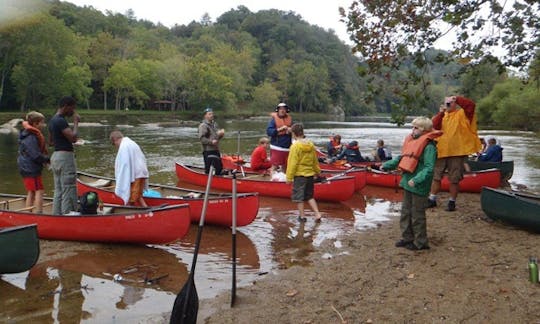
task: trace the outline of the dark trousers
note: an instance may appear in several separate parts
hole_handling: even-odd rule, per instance
[[[428,247],[427,231],[426,216],[425,211],[427,203],[426,197],[415,194],[404,189],[404,193],[400,221],[400,227],[402,234],[403,241],[412,242],[419,248]]]
[[[205,173],[208,174],[209,172],[210,166],[213,165],[215,170],[215,175],[220,175],[222,171],[223,166],[222,165],[221,156],[219,151],[215,150],[216,151],[203,151],[203,155],[205,168]]]

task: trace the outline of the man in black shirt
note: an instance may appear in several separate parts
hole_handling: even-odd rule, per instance
[[[49,136],[50,144],[54,146],[54,152],[51,157],[51,166],[54,178],[54,189],[53,214],[69,214],[70,212],[78,210],[78,202],[76,183],[76,166],[73,145],[77,140],[78,126],[81,117],[75,112],[76,102],[74,98],[67,96],[61,99],[57,113],[53,116],[49,122]],[[69,127],[66,117],[73,117],[73,129]]]

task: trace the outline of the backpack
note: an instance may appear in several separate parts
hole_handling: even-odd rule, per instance
[[[97,214],[97,211],[99,203],[99,198],[97,193],[93,191],[90,191],[85,193],[79,197],[80,207],[80,213],[84,215],[85,214]]]

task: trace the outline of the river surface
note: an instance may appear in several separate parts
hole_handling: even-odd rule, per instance
[[[30,272],[0,276],[0,322],[79,323],[137,323],[162,322],[162,315],[170,312],[177,293],[185,283],[191,264],[197,226],[193,224],[187,237],[171,245],[143,246],[104,244],[60,243],[55,251],[55,242],[45,242],[53,247],[46,257],[42,255],[36,266]],[[261,197],[259,211],[255,222],[237,230],[237,286],[245,286],[266,275],[294,265],[310,266],[309,254],[322,244],[331,244],[341,248],[340,237],[375,227],[380,223],[399,216],[401,194],[393,189],[367,187],[345,203],[318,202],[324,218],[323,223],[317,224],[309,218],[307,223],[297,224],[295,204],[286,199]],[[155,124],[123,125],[121,120],[104,120],[95,124],[81,124],[80,133],[86,143],[76,148],[76,157],[79,170],[101,175],[114,176],[115,149],[107,138],[111,130],[118,129],[138,143],[146,154],[151,182],[170,185],[189,186],[178,182],[173,168],[176,161],[202,166],[201,146],[197,140],[197,125],[185,126]],[[232,263],[231,229],[205,226],[196,267],[195,282],[200,299],[210,298],[231,289]],[[404,136],[410,132],[410,126],[400,128],[383,123],[346,122],[306,122],[306,136],[323,148],[332,134],[341,134],[344,142],[358,140],[363,155],[370,156],[378,138],[382,138],[394,153],[398,153]],[[481,136],[495,135],[504,148],[504,160],[515,160],[515,169],[510,183],[513,187],[524,186],[535,192],[540,191],[540,144],[536,136],[529,132],[509,132],[492,130],[479,132]],[[249,155],[260,137],[264,135],[267,119],[229,122],[220,121],[218,115],[218,123],[227,130],[221,145],[221,153]],[[26,194],[16,166],[17,134],[0,134],[0,192]],[[44,179],[47,195],[52,196],[52,174],[45,170]],[[122,275],[122,281],[114,280],[114,274]],[[211,312],[203,307],[198,313]],[[314,216],[307,207],[307,216]]]

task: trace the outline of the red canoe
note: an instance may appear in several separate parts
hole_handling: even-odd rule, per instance
[[[199,223],[204,199],[204,191],[194,190],[162,185],[150,184],[150,188],[154,192],[159,193],[159,197],[144,197],[146,203],[150,206],[161,206],[165,204],[172,205],[186,203],[190,205],[190,214],[191,222],[195,223]],[[101,200],[107,203],[116,204],[123,204],[123,200],[114,194],[115,183],[115,179],[82,172],[77,172],[77,187],[79,195],[89,191],[93,191],[97,192]],[[209,196],[205,219],[206,224],[221,226],[232,226],[232,195],[228,193],[210,193]],[[258,213],[259,205],[259,198],[258,193],[251,192],[237,195],[237,201],[239,208],[237,208],[237,226],[246,226],[253,222]]]
[[[290,198],[291,194],[291,185],[281,181],[272,181],[268,175],[258,174],[250,174],[245,177],[238,173],[237,178],[237,192],[257,192],[261,195],[277,197]],[[331,201],[339,202],[349,199],[353,194],[355,190],[355,177],[340,177],[324,182],[316,183],[315,186],[314,198],[318,200]],[[176,163],[176,173],[180,181],[184,181],[201,186],[205,186],[207,182],[207,176],[202,168],[194,167]],[[222,175],[213,177],[211,185],[213,189],[232,191],[232,176],[225,176]]]
[[[496,169],[491,169],[487,170],[477,171],[466,173],[464,174],[464,178],[460,181],[459,186],[460,192],[470,192],[477,193],[481,192],[482,187],[485,186],[495,188],[499,187],[500,183],[500,170]],[[401,177],[399,174],[395,173],[382,172],[380,171],[372,170],[367,173],[367,184],[370,185],[398,188]],[[441,181],[441,191],[449,191],[450,183],[446,174]]]
[[[336,177],[339,175],[354,177],[355,179],[355,190],[359,190],[363,189],[366,185],[367,172],[365,167],[350,167],[321,169],[322,173],[321,175],[327,178],[332,177]],[[238,160],[237,155],[223,155],[221,159],[222,159],[223,168],[233,170],[235,169],[243,172],[243,175],[248,173],[253,174],[257,173],[262,174],[266,172],[266,170],[255,171],[251,168],[249,163],[244,163],[242,159]],[[321,162],[320,167],[324,166]]]
[[[189,210],[188,204],[149,208],[131,207],[112,205],[104,205],[105,214],[89,215],[52,215],[52,198],[44,198],[44,214],[37,214],[32,212],[33,206],[25,207],[26,196],[20,195],[0,194],[0,227],[37,224],[38,236],[43,239],[58,240],[116,243],[157,244],[166,244],[180,239],[186,235],[190,227]]]

